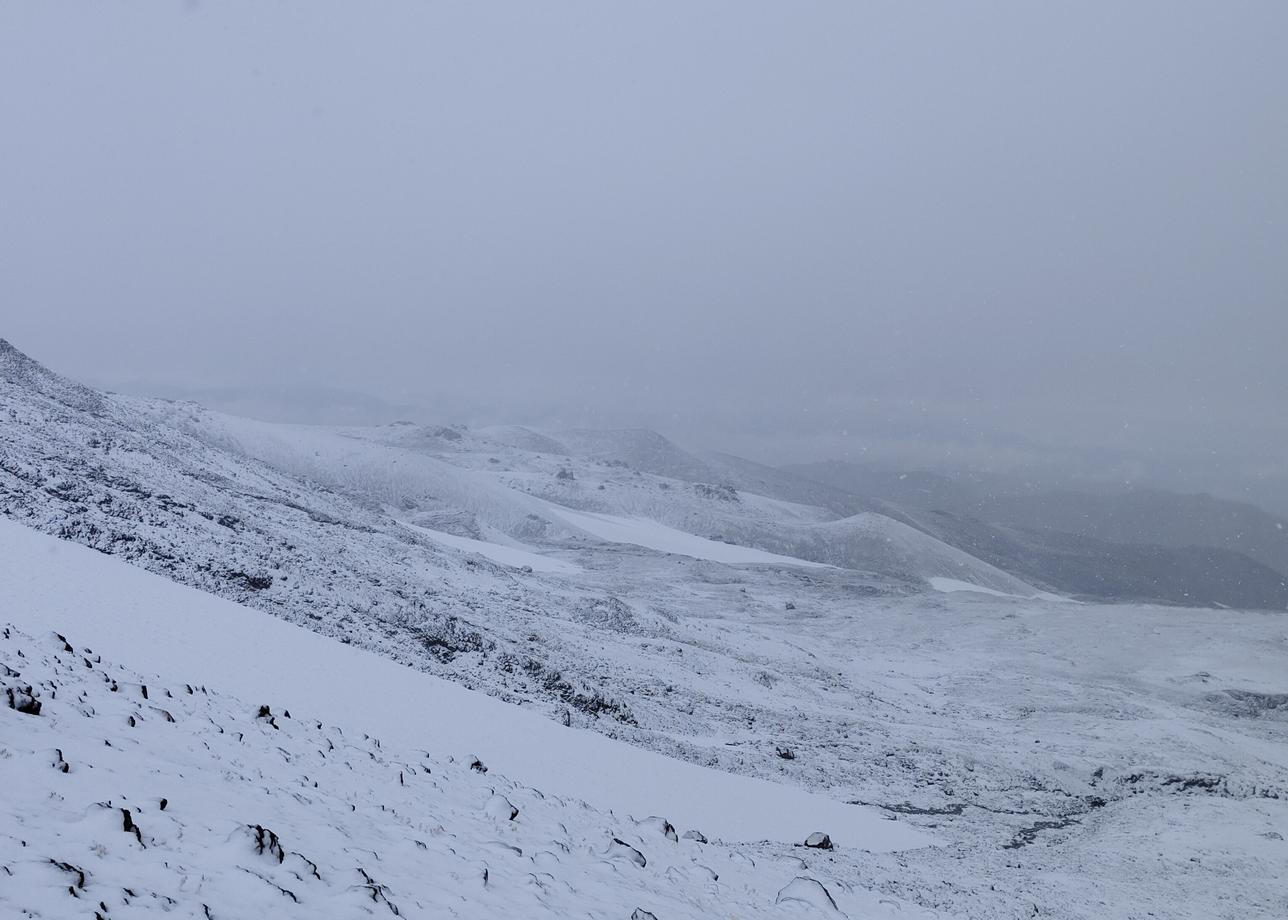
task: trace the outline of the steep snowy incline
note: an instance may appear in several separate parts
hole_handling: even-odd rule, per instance
[[[388,743],[355,725],[322,721],[327,705],[289,711],[270,698],[228,696],[215,686],[175,679],[171,661],[166,676],[124,668],[73,633],[23,631],[0,621],[0,917],[121,919],[157,915],[223,920],[261,916],[337,920],[370,915],[416,918],[620,917],[634,920],[781,915],[782,908],[817,907],[826,915],[883,918],[916,915],[914,904],[864,889],[841,854],[780,845],[726,845],[689,834],[652,815],[637,821],[522,785],[471,759]],[[135,645],[135,660],[145,660],[152,649]]]
[[[912,848],[933,843],[927,835],[901,823],[881,819],[877,812],[768,782],[716,772],[613,741],[598,734],[561,726],[543,717],[221,599],[184,587],[107,557],[0,520],[0,584],[5,585],[0,617],[34,633],[52,629],[67,630],[114,659],[155,662],[169,680],[215,684],[245,699],[267,699],[330,722],[355,724],[404,748],[429,748],[462,756],[476,755],[503,772],[550,791],[642,817],[657,813],[721,839],[795,841],[823,829],[841,844],[873,850]]]

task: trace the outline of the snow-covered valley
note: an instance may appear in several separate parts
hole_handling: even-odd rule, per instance
[[[5,663],[38,690],[41,716],[3,709],[6,807],[33,839],[93,847],[109,828],[119,837],[101,854],[4,855],[24,862],[22,889],[64,890],[68,864],[123,888],[130,871],[155,879],[153,888],[200,917],[199,901],[151,859],[191,866],[232,899],[228,877],[242,866],[275,880],[257,895],[296,909],[272,884],[290,888],[237,827],[261,825],[321,867],[297,894],[303,906],[345,890],[357,906],[446,911],[419,876],[405,820],[437,826],[471,844],[448,854],[450,838],[417,836],[459,915],[629,916],[637,907],[661,918],[817,909],[779,895],[806,832],[834,837],[822,883],[850,916],[1277,917],[1288,912],[1288,620],[1283,613],[1067,602],[873,505],[839,513],[826,488],[751,464],[694,456],[644,432],[537,432],[405,425],[320,429],[245,421],[187,404],[96,394],[0,345],[0,621],[15,624]],[[666,841],[668,849],[622,883],[603,842],[630,833],[625,816],[664,815],[681,831],[703,824],[719,859],[747,868],[718,873],[720,889],[693,880],[695,843]],[[180,798],[139,780],[76,787],[66,806],[44,804],[58,783],[92,775],[146,776],[130,757],[153,758],[162,777],[238,775],[245,784],[208,782],[202,814],[178,812]],[[143,700],[102,689],[115,663],[173,692],[194,681],[215,692],[164,720]],[[124,850],[126,839],[92,803],[132,796],[161,830],[137,823],[169,844]],[[322,783],[315,720],[341,727],[366,772]],[[256,773],[308,762],[325,819],[295,810],[293,778],[264,791]],[[388,878],[327,843],[322,857],[294,842],[322,838],[389,854]],[[434,794],[387,786],[397,763],[433,765]],[[551,894],[528,863],[543,849],[578,855],[548,872],[577,891]],[[192,593],[17,526],[85,545],[224,600]],[[213,626],[219,610],[264,620],[262,643]],[[484,815],[494,778],[521,813],[516,823]],[[115,757],[95,748],[134,717],[132,754]],[[51,916],[92,916],[76,900],[30,902]],[[59,653],[48,634],[59,632],[105,659]],[[83,752],[65,775],[45,763],[54,749]],[[275,730],[253,714],[260,704],[296,716]],[[477,896],[477,861],[505,882]],[[386,680],[417,687],[371,705]],[[479,776],[460,765],[475,754],[492,770]],[[145,798],[166,795],[177,804],[162,815]],[[266,795],[276,803],[256,814],[248,796]],[[210,722],[237,726],[236,748]],[[634,765],[594,777],[593,763]]]

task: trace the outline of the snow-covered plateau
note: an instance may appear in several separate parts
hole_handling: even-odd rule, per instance
[[[0,622],[8,704],[0,707],[0,902],[6,915],[124,917],[148,907],[195,916],[402,914],[432,916],[732,917],[840,910],[852,917],[1288,917],[1288,614],[1071,601],[942,541],[896,509],[847,497],[799,477],[724,456],[690,454],[651,432],[540,432],[519,428],[289,426],[234,418],[195,405],[102,394],[60,377],[0,341],[0,513]],[[831,851],[800,846],[815,831],[830,835]]]

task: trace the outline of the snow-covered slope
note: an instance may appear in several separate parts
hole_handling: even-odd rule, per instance
[[[608,436],[576,448],[542,432],[393,425],[375,429],[312,429],[245,422],[185,404],[95,394],[10,351],[0,353],[0,515],[491,696],[539,717],[558,739],[583,729],[731,777],[754,777],[873,807],[943,844],[887,854],[844,845],[834,854],[863,885],[942,914],[983,918],[1145,916],[1209,918],[1229,914],[1224,891],[1238,889],[1242,916],[1282,916],[1287,901],[1280,872],[1288,790],[1283,620],[1264,613],[1060,603],[888,514],[871,513],[750,467],[701,457],[703,480],[689,481],[631,466],[683,460],[651,438]],[[114,622],[83,603],[85,636]],[[165,662],[135,661],[125,649],[114,658],[139,670],[164,673]],[[350,720],[358,732],[376,730],[371,706]],[[466,726],[484,738],[490,717]],[[348,677],[315,668],[338,687]]]
[[[812,800],[796,790],[715,774],[542,720],[484,697],[7,522],[0,522],[0,580],[7,588],[0,614],[0,665],[6,705],[0,706],[0,913],[36,917],[172,915],[217,918],[257,915],[344,918],[375,913],[410,917],[579,916],[692,917],[768,915],[797,898],[835,915],[898,916],[905,904],[861,888],[837,853],[779,844],[741,846],[715,841],[712,830],[749,837],[830,820],[836,845],[897,846],[924,844],[928,837],[857,807]],[[614,812],[586,805],[576,793],[613,803]],[[680,823],[678,831],[646,805],[652,800]],[[691,833],[693,819],[703,820],[710,843]]]
[[[262,423],[184,407],[156,407],[166,419],[204,442],[265,462],[276,469],[385,504],[434,529],[451,529],[471,539],[490,529],[521,541],[546,541],[588,536],[730,563],[766,563],[776,556],[845,567],[916,585],[931,577],[948,575],[998,590],[1032,594],[1034,589],[1006,573],[890,517],[869,510],[843,519],[830,508],[756,494],[731,485],[747,476],[730,458],[699,459],[651,431],[581,431],[544,434],[517,428],[468,429],[409,425],[335,429]],[[666,530],[746,550],[715,550]],[[780,473],[778,480],[761,478],[760,483],[780,494],[791,490]],[[632,520],[630,528],[611,522],[619,517]],[[568,509],[597,515],[577,519]]]
[[[599,734],[562,726],[539,715],[213,596],[158,577],[119,561],[0,519],[0,584],[5,585],[4,618],[33,633],[62,627],[117,660],[150,662],[169,679],[215,685],[244,698],[273,699],[277,705],[364,729],[404,748],[431,746],[444,753],[480,755],[489,764],[553,792],[640,814],[659,810],[713,838],[747,841],[772,839],[787,843],[823,826],[836,840],[867,849],[886,850],[927,845],[932,838],[911,828],[881,819],[874,810],[847,805],[787,786],[722,774],[610,740]]]
[[[553,505],[550,513],[579,529],[607,542],[633,544],[666,553],[674,553],[694,558],[730,564],[764,564],[818,566],[818,563],[776,554],[753,548],[704,538],[675,529],[646,518],[630,518],[590,512],[581,512]]]

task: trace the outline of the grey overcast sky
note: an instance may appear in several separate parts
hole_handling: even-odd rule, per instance
[[[1288,486],[1288,5],[1284,2],[744,2],[42,2],[0,1],[0,334],[54,368],[97,384],[142,387],[354,390],[443,419],[652,426],[713,446],[727,444],[768,460],[799,460],[898,444],[988,464],[1046,451],[1149,462],[1227,494],[1259,482]]]

